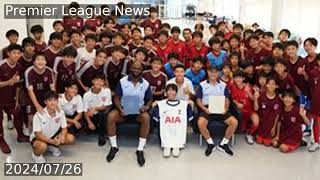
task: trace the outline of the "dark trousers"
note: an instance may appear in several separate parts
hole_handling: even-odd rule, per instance
[[[15,104],[11,104],[9,105],[0,105],[0,140],[3,140],[4,133],[3,130],[3,111],[5,111],[6,112],[8,116],[13,115],[14,119],[13,123],[18,135],[18,137],[20,137],[24,136],[22,131],[23,127],[23,123],[20,117],[20,110],[16,110],[15,108]]]

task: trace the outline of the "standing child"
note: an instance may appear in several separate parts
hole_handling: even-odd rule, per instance
[[[78,53],[76,60],[75,59],[76,65],[76,70],[79,70],[81,66],[87,62],[91,61],[91,62],[95,59],[96,55],[96,51],[94,47],[95,47],[97,40],[97,39],[96,35],[92,34],[89,34],[85,36],[85,47],[79,48],[77,49]]]
[[[46,49],[42,51],[44,54],[46,58],[47,66],[48,67],[52,69],[54,64],[55,58],[59,56],[61,56],[62,38],[62,37],[61,33],[55,32],[53,33],[51,33],[49,39],[50,44]]]
[[[180,149],[183,148],[186,142],[187,132],[187,122],[193,120],[193,112],[191,106],[185,101],[176,100],[176,95],[179,88],[174,84],[168,84],[165,89],[166,95],[167,95],[167,99],[157,102],[157,106],[155,108],[153,112],[153,119],[158,122],[159,122],[160,130],[161,147],[163,147],[163,157],[170,157],[171,153],[172,148],[172,155],[177,158],[180,154]]]
[[[168,62],[168,57],[169,53],[171,53],[172,52],[174,47],[172,47],[168,44],[168,40],[169,36],[168,32],[164,30],[161,30],[159,34],[159,42],[157,46],[156,45],[157,50],[156,51],[157,55],[161,57],[163,60],[163,62],[164,64]],[[177,59],[179,60],[179,56]]]
[[[213,37],[209,40],[209,44],[212,50],[212,51],[207,54],[207,57],[209,61],[209,66],[215,66],[219,68],[219,70],[221,70],[221,66],[225,60],[227,56],[227,55],[226,51],[222,50],[221,47],[221,43],[219,39],[215,37]]]
[[[179,27],[177,26],[175,26],[171,28],[171,33],[172,37],[168,42],[169,46],[173,47],[172,51],[177,53],[178,55],[179,53],[179,61],[184,64],[185,64],[184,60],[185,60],[187,54],[186,53],[186,44],[181,40],[179,36],[180,36],[181,31]]]
[[[43,34],[44,30],[42,26],[40,25],[35,25],[31,27],[31,30],[30,30],[33,36],[35,43],[35,50],[36,52],[40,52],[44,50],[45,48],[46,50],[47,45],[43,40]]]
[[[9,45],[13,44],[17,44],[19,36],[19,34],[16,30],[12,29],[6,32],[6,37],[9,42]],[[0,55],[0,60],[5,59],[8,57],[8,46],[6,47],[2,49],[1,48]]]
[[[286,153],[291,152],[295,150],[300,146],[302,139],[302,127],[300,127],[304,124],[310,124],[310,123],[306,115],[306,112],[304,108],[299,106],[295,105],[295,100],[296,96],[294,92],[292,91],[285,91],[283,94],[283,99],[284,107],[282,112],[280,113],[278,125],[276,136],[273,138],[272,142],[273,146],[279,148],[281,152]]]

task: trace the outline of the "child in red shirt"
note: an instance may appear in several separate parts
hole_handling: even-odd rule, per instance
[[[168,58],[169,52],[170,54],[173,50],[173,48],[168,44],[168,40],[169,36],[168,32],[164,30],[161,30],[159,34],[159,42],[157,46],[156,45],[157,50],[157,52],[156,50],[158,56],[160,56],[163,60],[163,64],[167,63],[168,61],[167,56]]]
[[[259,123],[259,118],[258,114],[254,111],[253,104],[253,100],[254,98],[252,88],[248,85],[244,83],[245,75],[244,71],[239,70],[234,73],[233,77],[234,83],[230,87],[231,97],[237,108],[241,110],[242,116],[242,121],[240,126],[242,131],[246,132],[246,140],[248,144],[252,145],[254,142],[254,138],[253,136],[258,127]],[[251,123],[250,125],[249,127],[249,123]]]
[[[186,55],[186,44],[179,38],[181,31],[179,27],[178,26],[174,26],[173,28],[172,26],[171,33],[172,37],[168,42],[169,46],[174,47],[172,50],[177,53],[179,54],[179,61],[184,64],[184,62]]]
[[[302,130],[301,126],[304,124],[310,124],[310,122],[307,117],[305,109],[302,107],[299,108],[299,106],[295,105],[295,98],[296,96],[294,92],[289,90],[290,91],[285,91],[283,94],[283,99],[284,107],[282,112],[280,113],[277,131],[276,135],[273,139],[272,142],[273,146],[279,148],[281,152],[286,153],[291,152],[295,150],[300,146],[302,139]]]

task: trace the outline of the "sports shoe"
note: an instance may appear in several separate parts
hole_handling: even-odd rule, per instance
[[[207,148],[205,152],[205,155],[208,156],[210,156],[211,153],[213,153],[211,152],[215,150],[216,146],[213,144],[209,144],[208,143]]]
[[[42,156],[44,155],[37,156],[33,153],[32,152],[32,157],[36,164],[37,163],[46,163],[46,161],[44,157]]]
[[[8,119],[7,124],[7,128],[8,130],[12,130],[14,127],[13,120],[12,119]],[[8,116],[9,116],[9,115],[8,114]]]
[[[319,143],[313,143],[308,149],[309,152],[314,152],[320,148],[320,147]]]
[[[61,152],[59,148],[58,147],[50,146],[49,145],[48,149],[52,154],[53,156],[58,157],[61,155]]]
[[[23,134],[26,136],[30,136],[30,132],[28,128],[26,127],[24,127],[23,130]]]
[[[171,153],[171,148],[165,147],[163,150],[163,156],[166,158],[170,157]]]
[[[251,135],[247,134],[245,137],[246,140],[249,145],[253,145],[254,143],[254,137]]]
[[[106,143],[106,138],[101,136],[100,138],[99,136],[98,145],[99,147],[100,145],[100,147],[105,145]]]
[[[231,156],[233,156],[233,153],[229,147],[228,144],[223,144],[225,145],[219,145],[218,148],[219,150]]]
[[[4,141],[4,140],[0,142],[0,147],[3,153],[7,154],[11,153],[11,150],[8,144]]]
[[[145,164],[145,160],[143,151],[141,151],[137,150],[136,153],[137,157],[137,161],[140,166],[140,167],[144,165]]]
[[[179,157],[180,153],[180,148],[173,148],[172,153],[173,156],[175,157]]]
[[[119,150],[117,147],[111,147],[111,148],[106,158],[107,162],[111,162],[112,161]]]

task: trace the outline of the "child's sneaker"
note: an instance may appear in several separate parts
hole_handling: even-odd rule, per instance
[[[319,143],[313,143],[308,149],[309,152],[314,152],[320,148]]]
[[[171,148],[165,147],[163,150],[163,156],[166,158],[170,157],[171,153]]]
[[[56,157],[59,157],[61,154],[61,152],[58,147],[50,146],[49,145],[48,150],[53,153],[51,154]]]
[[[173,148],[172,153],[173,156],[175,157],[179,157],[180,153],[180,148]]]
[[[254,137],[253,136],[248,134],[248,135],[245,136],[245,138],[248,144],[250,145],[254,144]]]
[[[42,156],[44,155],[37,156],[33,153],[32,152],[32,157],[36,164],[37,163],[46,163],[46,161],[44,157]]]

